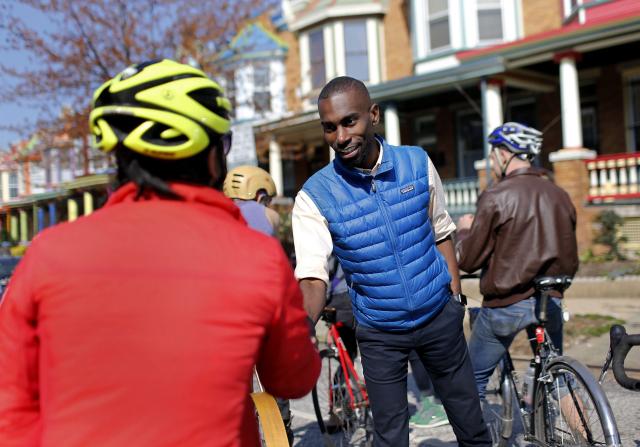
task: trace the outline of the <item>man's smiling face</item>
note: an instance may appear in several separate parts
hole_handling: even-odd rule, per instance
[[[378,144],[375,138],[374,127],[379,122],[379,109],[377,104],[372,104],[367,95],[354,89],[349,89],[344,91],[334,93],[327,98],[318,100],[318,108],[325,142],[333,148],[339,158],[346,166],[370,169],[374,166],[379,154]]]

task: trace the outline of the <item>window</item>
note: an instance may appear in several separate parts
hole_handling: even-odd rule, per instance
[[[431,51],[443,48],[450,46],[450,28],[449,19],[448,0],[428,0],[428,20],[429,46]]]
[[[369,75],[368,50],[367,41],[366,22],[363,20],[355,21],[344,21],[344,42],[346,70],[346,75],[364,81],[369,81]]]
[[[630,135],[631,151],[636,152],[640,151],[640,78],[636,78],[631,81],[629,86],[630,98],[629,129]]]
[[[479,40],[483,41],[502,40],[503,36],[502,25],[502,19],[501,0],[478,0],[478,26]]]
[[[19,195],[19,184],[18,173],[15,171],[13,171],[9,173],[9,198],[17,198]]]
[[[257,113],[271,111],[270,74],[269,64],[260,64],[254,66],[254,75],[253,73],[254,89],[253,102],[254,108]]]
[[[323,31],[322,29],[318,29],[309,33],[311,79],[312,89],[319,89],[324,85],[326,80],[324,46]]]
[[[235,71],[231,71],[225,78],[225,82],[224,89],[225,97],[230,101],[231,105],[232,113],[234,113],[236,109],[237,105],[236,96]]]
[[[597,110],[595,104],[587,107],[582,106],[581,113],[583,147],[599,151],[599,143],[597,121]]]

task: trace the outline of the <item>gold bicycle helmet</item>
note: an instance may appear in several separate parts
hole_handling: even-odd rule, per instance
[[[257,193],[263,189],[270,198],[276,195],[276,189],[274,181],[268,172],[256,166],[244,165],[235,168],[228,172],[223,185],[223,191],[226,196],[233,199],[250,200],[255,200]]]
[[[112,151],[118,144],[149,157],[163,159],[183,159],[194,155],[209,147],[212,139],[229,134],[231,104],[224,96],[220,86],[206,76],[204,72],[191,66],[164,59],[130,66],[97,89],[94,94],[92,108],[89,121],[95,147],[104,152]]]

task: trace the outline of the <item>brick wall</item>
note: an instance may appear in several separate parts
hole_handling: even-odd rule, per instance
[[[553,164],[556,184],[564,189],[569,195],[576,209],[577,217],[576,235],[578,244],[578,249],[579,255],[583,253],[592,245],[593,235],[593,223],[596,213],[594,210],[586,207],[586,202],[589,186],[589,179],[584,159],[572,160],[558,161]],[[580,149],[569,149],[572,151],[580,151]]]
[[[288,110],[296,112],[302,110],[302,105],[300,96],[301,76],[301,69],[299,45],[298,36],[294,33],[288,31],[278,34],[288,44],[288,51],[285,63],[285,93],[287,106]]]
[[[383,45],[384,54],[382,59],[385,63],[386,69],[383,74],[383,80],[391,80],[413,75],[413,57],[410,32],[409,0],[390,0],[387,12],[384,18],[383,24],[384,28]]]
[[[535,34],[557,28],[561,26],[563,13],[562,6],[562,0],[522,0],[522,11],[525,36]]]

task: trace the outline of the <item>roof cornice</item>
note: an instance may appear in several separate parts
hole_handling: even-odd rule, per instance
[[[356,16],[384,15],[386,12],[386,8],[383,4],[377,3],[365,4],[335,5],[329,7],[316,9],[298,18],[296,18],[289,23],[289,29],[292,31],[300,31],[314,26],[327,20],[336,19],[341,19]]]

